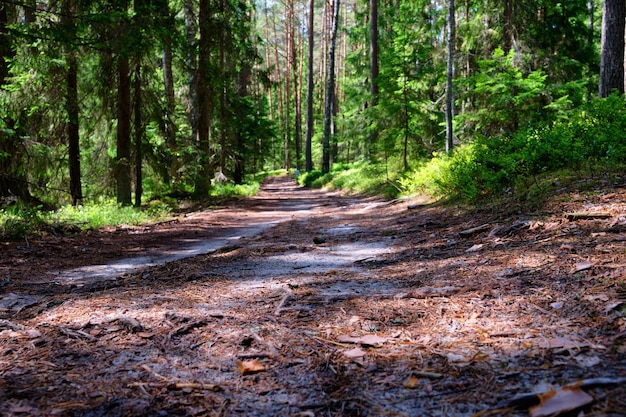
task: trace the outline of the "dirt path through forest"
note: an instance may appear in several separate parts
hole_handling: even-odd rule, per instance
[[[300,188],[286,177],[269,180],[257,197],[222,208],[195,213],[158,225],[3,243],[0,274],[8,278],[0,289],[0,415],[156,416],[430,416],[529,415],[529,407],[543,399],[533,415],[580,401],[579,410],[596,415],[625,415],[626,403],[626,191],[612,187],[584,194],[574,190],[548,202],[540,212],[503,216],[482,212],[467,213],[437,206],[419,206],[407,201],[388,202]],[[138,258],[145,268],[114,271],[112,275],[88,274],[93,265],[137,264]],[[571,217],[573,212],[599,215]],[[190,253],[192,246],[207,253]]]

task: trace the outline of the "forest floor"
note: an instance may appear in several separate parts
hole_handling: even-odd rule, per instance
[[[408,200],[386,201],[298,187],[289,177],[268,179],[258,196],[217,208],[189,212],[167,222],[141,227],[128,227],[74,234],[52,233],[18,242],[0,242],[0,415],[9,416],[469,416],[626,415],[626,188],[606,185],[585,192],[569,189],[552,196],[539,210],[469,210]]]

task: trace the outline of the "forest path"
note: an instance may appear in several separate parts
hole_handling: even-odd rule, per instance
[[[296,187],[291,178],[270,179],[258,196],[221,209],[193,213],[173,223],[80,235],[32,239],[28,248],[4,243],[11,257],[2,257],[1,272],[12,277],[0,290],[0,351],[0,415],[145,416],[178,415],[205,416],[463,416],[494,415],[525,416],[544,392],[545,409],[559,413],[576,401],[590,413],[623,417],[626,405],[626,192],[624,188],[565,193],[546,202],[541,212],[514,214],[463,211],[437,205],[419,206],[403,200],[388,202]],[[61,270],[125,259],[134,254],[197,243],[194,239],[226,239],[220,249],[107,279],[43,281],[48,267]],[[584,211],[602,216],[573,217],[566,213]],[[243,236],[244,224],[262,229]],[[46,259],[41,254],[64,254],[68,256]],[[546,399],[565,397],[558,405]]]
[[[370,200],[342,196],[338,193],[330,193],[299,186],[288,176],[270,178],[262,185],[258,194],[251,198],[235,201],[217,208],[195,211],[164,222],[144,226],[108,228],[83,234],[66,234],[61,231],[51,233],[47,236],[31,238],[21,242],[2,242],[3,255],[0,261],[0,278],[19,287],[33,285],[70,286],[74,287],[100,285],[101,281],[114,280],[126,274],[136,273],[147,268],[162,265],[166,263],[222,250],[228,246],[238,245],[241,240],[261,233],[283,222],[301,218],[312,217],[329,209],[356,204],[370,204]]]

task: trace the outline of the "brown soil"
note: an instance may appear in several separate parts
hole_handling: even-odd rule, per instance
[[[0,242],[0,414],[46,416],[458,416],[562,414],[579,399],[582,405],[568,415],[625,416],[626,410],[626,189],[607,187],[590,192],[564,192],[548,201],[540,211],[513,215],[463,211],[438,205],[419,205],[409,200],[387,202],[296,187],[289,178],[276,178],[265,184],[259,196],[216,209],[196,212],[160,224],[71,235],[53,234],[18,242]],[[150,265],[201,242],[220,242],[200,255],[116,273],[90,274],[95,265],[119,265],[138,257]]]

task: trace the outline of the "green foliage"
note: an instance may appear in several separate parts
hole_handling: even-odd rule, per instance
[[[507,190],[527,191],[529,183],[537,182],[540,176],[564,170],[574,171],[624,168],[623,156],[626,151],[626,103],[623,97],[612,96],[606,99],[597,99],[578,110],[572,111],[569,119],[541,125],[505,135],[490,137],[481,137],[471,144],[458,148],[453,156],[438,155],[402,181],[403,190],[410,193],[424,191],[434,195],[461,199],[471,202],[497,197]]]
[[[222,197],[226,198],[235,197],[249,197],[254,195],[258,192],[259,188],[259,184],[255,182],[254,183],[236,184],[232,183],[222,184],[216,184],[212,186],[210,191],[210,195],[214,197]]]
[[[480,70],[471,77],[458,81],[464,92],[459,100],[472,103],[468,110],[455,117],[461,131],[471,134],[475,132],[489,136],[525,129],[539,122],[562,119],[573,106],[581,104],[584,96],[585,83],[581,81],[574,81],[564,84],[547,84],[548,74],[541,69],[525,72],[523,64],[524,57],[512,50],[507,55],[498,47],[492,57],[479,62]]]
[[[112,199],[93,203],[86,204],[78,207],[66,206],[51,214],[47,218],[48,222],[61,225],[65,224],[78,225],[82,230],[95,229],[107,226],[132,225],[137,225],[150,222],[163,217],[166,213],[154,211],[144,211],[128,206],[121,206]]]
[[[362,162],[354,164],[342,166],[342,169],[333,171],[333,178],[329,185],[331,188],[340,189],[346,192],[361,194],[368,194],[381,195],[389,199],[397,197],[399,190],[388,176],[387,168],[385,164],[369,164]]]
[[[163,218],[167,215],[167,206],[149,206],[147,210],[141,210],[130,207],[123,207],[112,200],[102,200],[97,202],[89,203],[77,207],[65,206],[54,212],[43,211],[39,208],[26,208],[19,205],[9,206],[0,211],[0,236],[9,239],[16,239],[23,238],[29,235],[53,231],[57,233],[69,230],[87,230],[96,229],[107,226],[136,225],[147,223]]]
[[[328,173],[324,174],[321,170],[312,170],[300,176],[298,182],[306,186],[316,188],[320,188],[324,186],[330,182],[333,177],[333,173]]]
[[[12,205],[0,210],[0,236],[4,237],[8,239],[15,240],[22,238],[30,234],[45,223],[39,210],[20,206],[18,205]]]
[[[339,189],[349,193],[381,195],[387,198],[394,198],[398,196],[401,190],[388,176],[387,167],[383,164],[370,164],[363,162],[351,163],[335,164],[330,173],[324,174],[318,170],[314,170],[301,175],[299,182],[304,185],[316,188],[326,187],[332,189]]]

